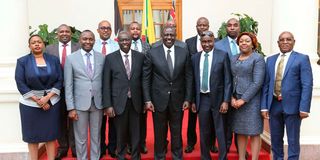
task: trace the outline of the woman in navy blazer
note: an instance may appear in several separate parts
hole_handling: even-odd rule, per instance
[[[17,87],[22,96],[19,100],[19,104],[22,130],[23,141],[27,142],[30,156],[32,160],[38,160],[38,145],[41,141],[45,143],[47,151],[48,159],[53,160],[55,155],[55,141],[60,135],[60,126],[59,128],[60,115],[59,111],[60,107],[59,103],[60,99],[60,90],[62,87],[62,73],[60,63],[58,57],[43,53],[45,46],[43,40],[39,35],[32,35],[29,39],[29,47],[32,52],[18,59],[15,72],[15,78]]]
[[[250,137],[252,156],[252,160],[258,160],[260,148],[260,135],[263,130],[263,125],[262,118],[260,114],[260,101],[261,89],[263,84],[265,72],[265,62],[263,56],[259,54],[254,51],[258,45],[257,41],[256,36],[251,33],[245,32],[239,35],[237,39],[237,43],[240,49],[240,54],[236,55],[231,58],[231,69],[233,77],[233,94],[231,102],[232,107],[236,109],[232,112],[232,127],[233,131],[237,134],[239,157],[240,160],[245,160],[246,151],[248,139]]]

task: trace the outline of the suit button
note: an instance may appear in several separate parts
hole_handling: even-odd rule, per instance
[[[168,84],[172,85],[174,83],[171,82]]]
[[[168,91],[168,95],[169,94],[172,92]]]

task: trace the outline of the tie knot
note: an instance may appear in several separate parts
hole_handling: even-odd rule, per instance
[[[233,38],[231,41],[231,43],[236,44],[236,42]]]
[[[92,56],[91,55],[91,53],[86,53],[85,55],[88,57]]]
[[[64,44],[61,46],[65,47],[69,45],[68,44]]]
[[[125,58],[129,58],[127,57],[130,55],[126,54],[124,56]]]
[[[284,57],[287,55],[284,53],[282,53],[281,56]]]
[[[206,57],[208,57],[209,55],[206,51],[204,55]]]
[[[168,54],[172,52],[171,51],[169,48],[167,51]]]
[[[104,41],[103,40],[102,45],[106,45],[108,43]]]

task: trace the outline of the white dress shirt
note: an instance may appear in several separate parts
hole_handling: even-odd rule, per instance
[[[172,62],[172,63],[174,69],[175,64],[174,66],[175,62],[175,52],[174,47],[175,49],[174,44],[171,48],[167,48],[163,43],[163,46],[166,60],[167,58],[167,50],[171,50],[170,54]]]
[[[208,67],[208,90],[206,91],[202,91],[202,90],[199,92],[204,93],[209,93],[210,91],[210,82],[211,68],[212,62],[213,50],[215,49],[212,49],[209,53],[208,51],[209,56],[208,57],[208,64],[209,62]],[[199,65],[200,71],[200,88],[201,90],[202,83],[203,71],[203,67],[205,58],[204,54],[207,52],[202,51],[200,59],[200,67]]]
[[[138,43],[137,44],[138,50],[138,52],[142,52],[142,44],[141,39],[140,39],[136,40],[137,41],[132,40],[131,49],[133,49],[134,51],[135,47],[135,43],[134,42]],[[131,52],[131,51],[130,50],[130,52]]]
[[[62,52],[64,47],[63,46],[64,44],[60,42],[59,42],[58,46],[59,44],[59,54],[60,64],[62,61]],[[66,57],[71,54],[71,42],[70,40],[67,44],[66,49]]]
[[[94,53],[92,49],[89,53],[91,54],[90,58],[91,66],[92,64],[91,68],[92,66],[92,71],[94,71],[94,54],[92,53]],[[84,63],[87,67],[87,55],[86,54],[87,52],[82,49],[80,50],[84,61]]]
[[[124,66],[125,66],[125,62],[126,58],[125,55],[128,55],[128,58],[130,67],[130,71],[131,73],[132,63],[132,54],[130,49],[129,52],[127,54],[120,49],[120,53],[123,61]]]

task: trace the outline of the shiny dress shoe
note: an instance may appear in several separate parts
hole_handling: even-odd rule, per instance
[[[58,150],[56,157],[55,156],[55,160],[61,160],[62,158],[67,156],[67,151],[64,152],[62,151],[59,152]]]
[[[145,145],[141,145],[140,150],[141,153],[143,154],[147,154],[148,152],[148,151]]]
[[[132,151],[131,147],[129,146],[127,146],[127,150],[126,151],[128,155],[131,155]]]
[[[187,146],[184,151],[186,153],[190,153],[194,150],[194,146],[190,145],[187,145]]]
[[[112,151],[108,151],[108,154],[113,158],[117,158],[117,154],[113,151],[112,153]]]
[[[218,148],[214,145],[212,145],[210,149],[210,152],[213,153],[218,153]]]

